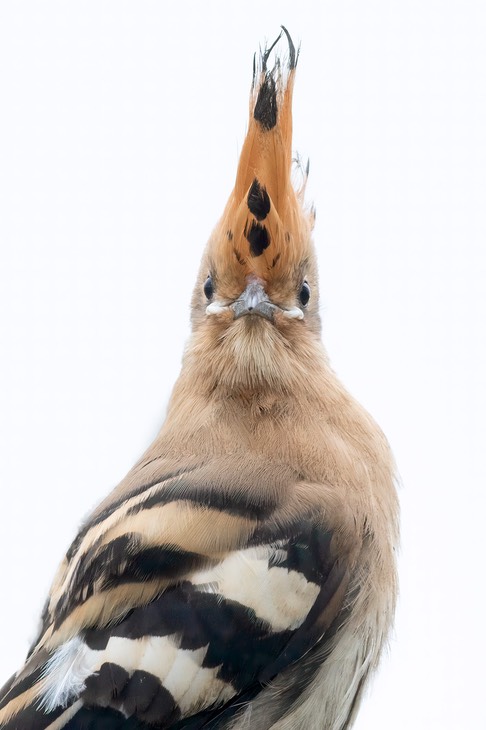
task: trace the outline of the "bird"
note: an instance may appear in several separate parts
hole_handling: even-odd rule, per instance
[[[278,730],[349,730],[354,723],[365,687],[389,642],[397,598],[396,555],[399,539],[396,463],[383,432],[363,407],[349,394],[332,369],[321,336],[317,256],[313,238],[315,210],[304,201],[309,166],[297,161],[300,182],[294,183],[296,162],[292,152],[292,97],[299,52],[283,25],[276,40],[254,54],[247,134],[240,153],[234,187],[204,251],[191,302],[191,333],[161,431],[131,471],[85,520],[59,566],[42,613],[40,627],[23,666],[0,691],[0,730],[163,730]]]

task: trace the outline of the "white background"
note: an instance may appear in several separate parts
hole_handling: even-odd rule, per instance
[[[484,682],[484,533],[486,194],[486,8],[483,2],[436,0],[177,2],[29,2],[6,0],[0,3],[0,683],[22,662],[53,573],[82,518],[133,464],[160,427],[188,333],[189,299],[201,251],[232,187],[246,125],[252,54],[260,42],[274,39],[282,22],[302,45],[294,102],[294,147],[312,160],[308,196],[317,207],[316,239],[321,269],[323,336],[335,368],[348,387],[378,419],[392,443],[402,478],[401,598],[392,646],[356,724],[357,730],[459,730],[485,727]]]

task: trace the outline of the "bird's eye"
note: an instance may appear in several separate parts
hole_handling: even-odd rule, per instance
[[[208,300],[212,298],[214,291],[212,278],[209,274],[203,286],[205,296]]]
[[[301,289],[299,293],[299,299],[302,305],[305,306],[308,304],[310,297],[311,291],[309,285],[305,280],[302,285]]]

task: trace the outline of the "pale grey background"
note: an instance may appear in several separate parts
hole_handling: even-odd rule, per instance
[[[484,727],[484,476],[486,215],[486,11],[484,2],[415,0],[252,2],[30,2],[4,0],[0,5],[0,582],[0,683],[21,663],[55,569],[83,516],[126,473],[159,428],[188,333],[189,299],[201,251],[231,189],[246,125],[252,55],[261,40],[273,40],[282,22],[302,45],[295,95],[295,148],[312,159],[308,196],[317,206],[316,242],[320,257],[324,340],[338,374],[381,424],[393,445],[403,482],[402,595],[390,657],[384,664],[356,725],[357,730],[453,730]]]

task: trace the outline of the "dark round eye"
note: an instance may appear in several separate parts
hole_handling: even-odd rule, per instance
[[[203,286],[205,296],[208,300],[212,298],[214,291],[213,285],[212,278],[209,274]]]
[[[302,305],[305,306],[308,304],[310,297],[311,291],[309,285],[305,280],[302,285],[301,289],[299,293],[299,299]]]

